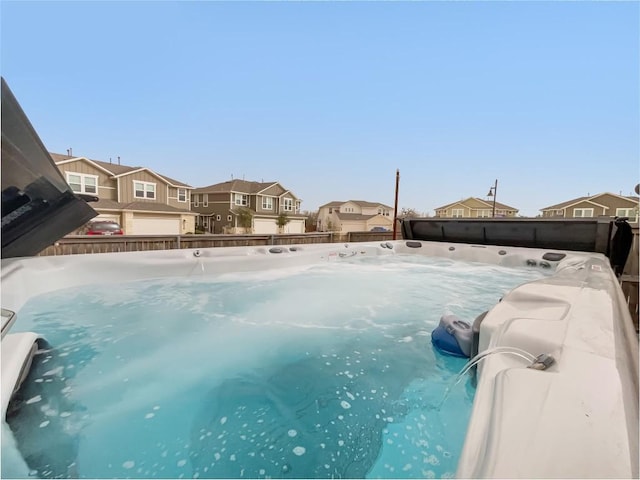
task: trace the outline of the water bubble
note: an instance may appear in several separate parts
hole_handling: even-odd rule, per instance
[[[293,438],[294,437],[297,435],[297,431],[294,429],[290,429],[288,432],[288,436]]]
[[[300,446],[297,446],[293,448],[293,453],[298,456],[305,454],[306,450],[304,447]]]
[[[126,469],[130,469],[134,467],[135,466],[135,462],[132,460],[127,460],[129,461],[125,461],[122,465],[122,467]]]

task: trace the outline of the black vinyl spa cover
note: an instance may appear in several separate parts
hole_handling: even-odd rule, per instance
[[[33,256],[65,235],[79,227],[98,214],[84,200],[75,195],[54,163],[48,152],[3,78],[1,88],[1,185],[2,191],[1,258]]]

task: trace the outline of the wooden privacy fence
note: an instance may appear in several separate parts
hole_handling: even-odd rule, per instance
[[[346,243],[370,241],[387,241],[392,239],[392,232],[351,232],[346,234],[328,233],[285,234],[261,235],[257,234],[235,235],[120,235],[108,236],[68,236],[61,239],[41,252],[39,256],[122,252],[177,249],[220,247],[279,245],[323,243]]]

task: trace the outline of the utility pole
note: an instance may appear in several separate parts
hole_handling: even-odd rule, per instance
[[[398,199],[399,181],[400,177],[399,170],[398,168],[396,171],[396,175],[395,198],[394,212],[393,231],[393,240],[396,240],[397,236],[397,223],[398,203]]]

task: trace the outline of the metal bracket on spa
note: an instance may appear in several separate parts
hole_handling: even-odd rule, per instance
[[[556,362],[552,355],[543,353],[537,356],[534,360],[527,368],[538,370],[545,370]]]

